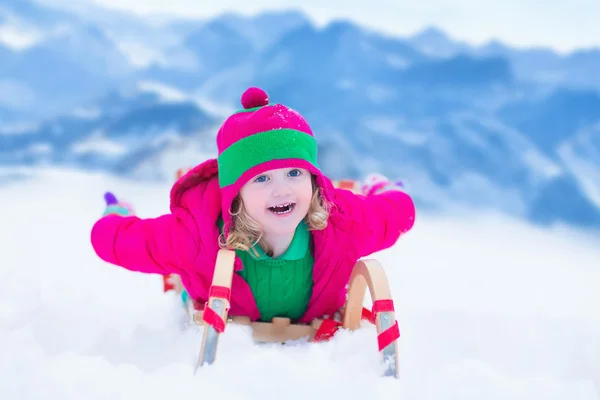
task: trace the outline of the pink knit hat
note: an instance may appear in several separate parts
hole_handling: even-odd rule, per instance
[[[225,224],[224,231],[226,235],[231,222],[230,207],[242,186],[252,177],[272,169],[297,167],[307,169],[317,177],[317,184],[322,187],[326,186],[317,162],[317,144],[312,131],[306,120],[295,110],[280,104],[270,104],[267,94],[261,88],[251,87],[243,93],[241,100],[243,109],[236,112],[223,123],[217,134],[219,184],[221,188],[223,216]]]

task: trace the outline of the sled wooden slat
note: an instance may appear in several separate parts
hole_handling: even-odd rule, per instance
[[[274,343],[305,339],[311,341],[314,337],[322,322],[322,319],[316,319],[310,324],[293,324],[289,318],[282,318],[276,317],[270,322],[253,322],[247,317],[236,316],[228,318],[227,322],[239,325],[246,325],[252,328],[253,339],[255,342]],[[206,325],[202,319],[203,311],[196,311],[194,317],[194,322],[199,325]]]

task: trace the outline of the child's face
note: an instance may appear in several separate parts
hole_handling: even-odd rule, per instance
[[[293,233],[297,226],[308,213],[312,195],[312,181],[311,174],[308,170],[297,168],[283,168],[268,171],[252,178],[241,188],[240,193],[245,209],[249,216],[261,225],[264,233],[271,234],[286,234]]]

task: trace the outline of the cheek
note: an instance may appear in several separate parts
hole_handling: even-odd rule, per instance
[[[246,211],[250,214],[250,216],[256,215],[259,211],[263,210],[264,208],[263,204],[257,196],[249,196],[249,197],[244,203]]]
[[[298,196],[301,199],[303,204],[308,208],[309,205],[312,198],[312,183],[309,179],[309,181],[303,183],[299,191]]]
[[[264,200],[264,194],[259,190],[251,190],[249,189],[241,193],[241,196],[244,203],[244,207],[246,211],[251,217],[255,217],[263,213],[266,207],[266,204]]]

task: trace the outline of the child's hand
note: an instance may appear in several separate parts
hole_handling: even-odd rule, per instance
[[[403,183],[400,181],[393,182],[383,175],[379,174],[369,174],[361,186],[361,193],[366,196],[392,190],[403,191],[404,187]]]
[[[102,216],[110,215],[114,215],[125,216],[134,215],[134,211],[131,205],[123,201],[118,201],[116,197],[110,192],[106,192],[104,196],[105,201],[107,206]]]

